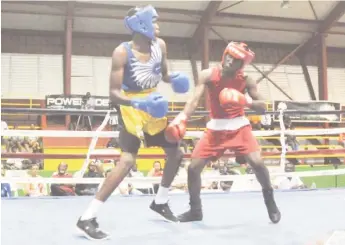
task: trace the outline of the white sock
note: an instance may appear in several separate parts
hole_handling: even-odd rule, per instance
[[[97,214],[100,208],[104,202],[101,201],[96,199],[93,199],[89,206],[82,216],[81,219],[82,220],[87,220],[96,217]]]
[[[169,188],[164,187],[160,185],[157,193],[155,199],[155,203],[158,204],[164,204],[168,202],[168,196]]]

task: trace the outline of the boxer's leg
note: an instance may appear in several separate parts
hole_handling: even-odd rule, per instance
[[[245,127],[241,128],[238,134],[238,138],[242,140],[242,147],[240,147],[236,153],[243,155],[248,164],[252,167],[258,181],[261,185],[264,198],[268,213],[270,218],[273,223],[277,223],[280,221],[281,215],[279,210],[275,202],[274,198],[272,185],[270,179],[270,175],[268,170],[264,163],[259,150],[259,146],[256,139],[252,133],[250,125]]]
[[[264,191],[265,190],[271,190],[272,186],[269,172],[267,168],[264,164],[263,160],[259,151],[255,151],[244,155],[244,159],[245,158],[247,163],[251,166],[255,174],[258,181],[261,185]]]
[[[100,209],[104,203],[127,175],[135,162],[137,153],[140,146],[140,141],[137,137],[127,132],[124,128],[120,130],[119,139],[122,152],[119,163],[113,168],[111,172],[104,181],[102,186],[96,195],[94,199],[84,213],[80,218],[77,223],[77,227],[82,231],[87,238],[97,240],[103,240],[108,238],[110,236],[104,232],[99,229],[98,224],[96,220],[97,214]]]
[[[200,159],[192,159],[192,161],[188,167],[188,189],[190,197],[190,203],[191,209],[201,209],[201,200],[200,195],[202,184],[201,177],[201,173],[206,165],[212,160],[210,158],[202,159],[198,158]]]
[[[148,147],[156,146],[161,147],[164,149],[166,156],[166,162],[164,167],[162,179],[156,196],[153,202],[151,203],[150,208],[161,215],[168,220],[176,222],[177,218],[173,214],[169,207],[168,202],[168,195],[169,189],[178,171],[181,164],[183,158],[183,154],[179,147],[179,143],[171,143],[167,141],[164,135],[164,130],[157,134],[151,135],[145,134],[146,143]]]
[[[192,156],[192,161],[188,168],[188,187],[190,198],[190,210],[178,216],[179,221],[182,222],[200,221],[203,217],[201,200],[200,195],[202,182],[201,179],[201,173],[205,166],[214,158],[218,158],[224,153],[225,149],[221,146],[223,142],[218,142],[214,140],[217,135],[214,135],[210,132],[206,132],[203,136],[199,141],[193,151]],[[215,132],[214,134],[219,134],[219,132]]]

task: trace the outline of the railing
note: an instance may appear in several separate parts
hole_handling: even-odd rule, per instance
[[[36,108],[40,108],[44,107],[44,101],[30,98],[31,99],[1,99],[1,107],[4,108],[29,108],[31,109]],[[30,129],[31,127],[27,125],[25,125],[25,121],[34,121],[38,116],[34,116],[23,113],[2,113],[1,115],[3,120],[8,122],[10,130],[11,129],[15,127],[14,126],[10,124],[16,124],[18,129]],[[35,129],[39,129],[42,127],[35,125]],[[37,125],[37,122],[33,123]],[[36,117],[36,118],[32,119],[34,117]],[[19,125],[17,124],[21,124],[23,125]]]

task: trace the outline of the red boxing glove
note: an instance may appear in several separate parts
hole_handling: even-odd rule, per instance
[[[165,137],[168,142],[172,143],[176,143],[183,139],[184,136],[186,132],[187,120],[187,116],[182,111],[167,127],[165,130]]]
[[[250,98],[248,98],[243,94],[237,90],[230,88],[225,88],[220,92],[219,96],[219,100],[222,107],[237,106],[241,106],[245,107],[246,106],[250,106],[252,103],[252,99]]]

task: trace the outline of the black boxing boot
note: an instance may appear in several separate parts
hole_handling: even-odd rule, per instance
[[[162,204],[155,204],[157,203],[153,200],[150,206],[150,209],[156,212],[162,216],[168,221],[174,222],[178,222],[177,218],[176,217],[171,210],[168,203]]]
[[[262,190],[265,203],[269,216],[270,220],[275,224],[279,222],[281,218],[281,214],[275,202],[273,193],[273,189]]]
[[[87,220],[82,220],[79,218],[77,225],[78,230],[88,239],[91,240],[106,240],[110,238],[109,234],[101,230],[100,230],[98,222],[97,223],[96,218],[92,218]]]
[[[178,216],[177,218],[179,221],[180,222],[189,222],[198,221],[202,221],[203,217],[203,214],[201,205],[190,205],[190,210]]]

